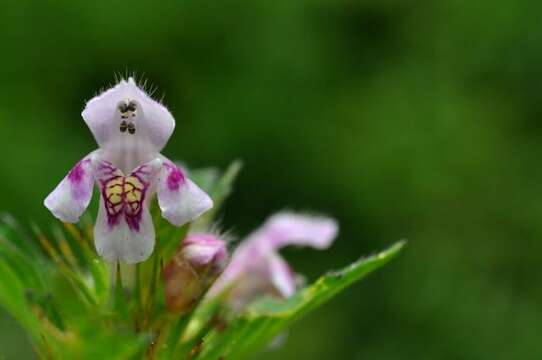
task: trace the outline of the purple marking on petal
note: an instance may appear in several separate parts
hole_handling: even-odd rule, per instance
[[[185,182],[185,177],[183,173],[177,166],[172,163],[166,163],[163,165],[167,168],[169,172],[167,180],[167,185],[169,190],[172,191],[177,191]]]
[[[140,230],[140,228],[141,216],[128,216],[127,213],[125,219],[130,229],[135,232],[139,232]]]
[[[72,185],[72,192],[74,199],[79,200],[88,197],[88,188],[84,185],[85,176],[88,176],[87,172],[84,167],[90,163],[90,159],[84,159],[77,163],[68,174],[68,179]]]
[[[80,183],[85,175],[85,171],[83,167],[82,161],[78,163],[77,163],[74,168],[70,171],[68,175],[68,179],[73,183]]]
[[[154,174],[146,164],[139,167],[127,177],[122,172],[107,161],[101,161],[98,167],[98,178],[100,185],[108,222],[108,224],[111,228],[117,225],[122,215],[131,231],[139,232],[143,213],[143,208]]]
[[[148,188],[149,190],[154,173],[148,164],[144,164],[136,169],[129,177],[124,179],[125,183],[124,193],[125,211],[125,219],[130,229],[136,232],[139,232],[143,213],[143,205],[145,204]],[[131,200],[129,195],[136,196],[135,200]],[[134,179],[138,181],[141,184],[134,183]]]

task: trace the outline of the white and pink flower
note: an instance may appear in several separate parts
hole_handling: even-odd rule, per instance
[[[61,221],[72,223],[77,222],[90,203],[95,183],[100,191],[100,205],[94,232],[97,252],[108,261],[120,261],[128,263],[136,263],[146,260],[152,253],[155,241],[155,231],[148,207],[151,200],[156,193],[163,217],[177,227],[195,219],[212,207],[213,203],[209,196],[185,176],[184,171],[160,153],[173,133],[175,120],[166,107],[152,99],[135,82],[133,78],[121,81],[115,86],[89,101],[81,114],[100,147],[80,161],[45,200],[45,206]]]

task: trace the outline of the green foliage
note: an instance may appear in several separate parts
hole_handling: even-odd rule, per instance
[[[403,243],[399,243],[388,250],[357,262],[341,271],[327,274],[286,301],[264,299],[252,305],[241,314],[235,314],[225,306],[220,295],[212,299],[201,300],[185,313],[171,313],[166,310],[162,272],[163,266],[173,255],[188,231],[188,226],[178,229],[159,219],[158,214],[155,218],[158,241],[152,257],[143,263],[134,266],[104,263],[93,250],[92,224],[85,219],[78,225],[64,224],[62,228],[55,226],[48,234],[33,225],[33,236],[27,235],[11,218],[4,218],[0,230],[0,304],[19,322],[30,338],[39,357],[45,359],[131,359],[136,358],[159,359],[216,359],[226,355],[228,359],[241,358],[266,346],[273,338],[293,322],[327,301],[345,288],[386,263],[401,250]],[[240,167],[239,163],[235,163],[221,176],[214,170],[193,172],[194,176],[212,196],[218,209],[229,194]],[[200,221],[198,226],[205,227],[214,220],[209,217]]]
[[[331,272],[322,277],[313,284],[300,291],[290,298],[283,301],[267,298],[253,304],[246,313],[232,321],[225,331],[212,331],[206,338],[206,345],[200,357],[202,359],[217,359],[222,357],[230,359],[237,359],[267,345],[276,336],[293,322],[329,300],[347,287],[360,280],[371,272],[386,264],[390,260],[403,248],[405,242],[399,242],[387,250],[368,258],[359,260],[341,271]]]

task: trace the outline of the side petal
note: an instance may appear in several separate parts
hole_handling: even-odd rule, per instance
[[[136,230],[129,226],[127,222],[122,220],[112,224],[108,219],[107,211],[105,208],[105,202],[101,198],[97,221],[94,228],[95,247],[96,246],[97,253],[107,261],[112,262],[120,261],[131,264],[144,261],[149,258],[153,251],[155,242],[155,232],[151,217],[146,206],[142,209],[141,219],[139,223],[139,228]]]
[[[172,162],[164,158],[157,187],[157,194],[160,208],[162,212],[162,216],[174,225],[180,226],[195,219],[211,208],[214,204],[208,195],[189,179],[185,175],[181,169]]]
[[[274,215],[266,221],[266,223],[249,237],[249,241],[261,249],[275,250],[289,245],[308,246],[318,249],[325,249],[330,246],[337,234],[338,228],[336,221],[328,217],[299,214],[288,212],[283,212]]]
[[[92,195],[94,183],[94,176],[91,161],[94,153],[92,153],[77,163],[74,167],[55,189],[45,200],[44,204],[53,214],[57,218],[62,221],[72,223],[76,223],[89,205]]]

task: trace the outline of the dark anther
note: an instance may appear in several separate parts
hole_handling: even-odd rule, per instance
[[[129,123],[131,124],[128,124],[128,129],[129,133],[133,135],[134,133],[135,135],[136,130],[135,125],[133,123]]]
[[[120,125],[120,131],[124,133],[128,129],[128,125],[126,121],[122,121]]]
[[[136,110],[137,106],[137,105],[134,101],[130,101],[128,105],[127,106],[127,110],[133,112]]]
[[[118,108],[121,113],[126,113],[128,110],[128,104],[127,106],[126,102],[123,101],[118,104]]]

